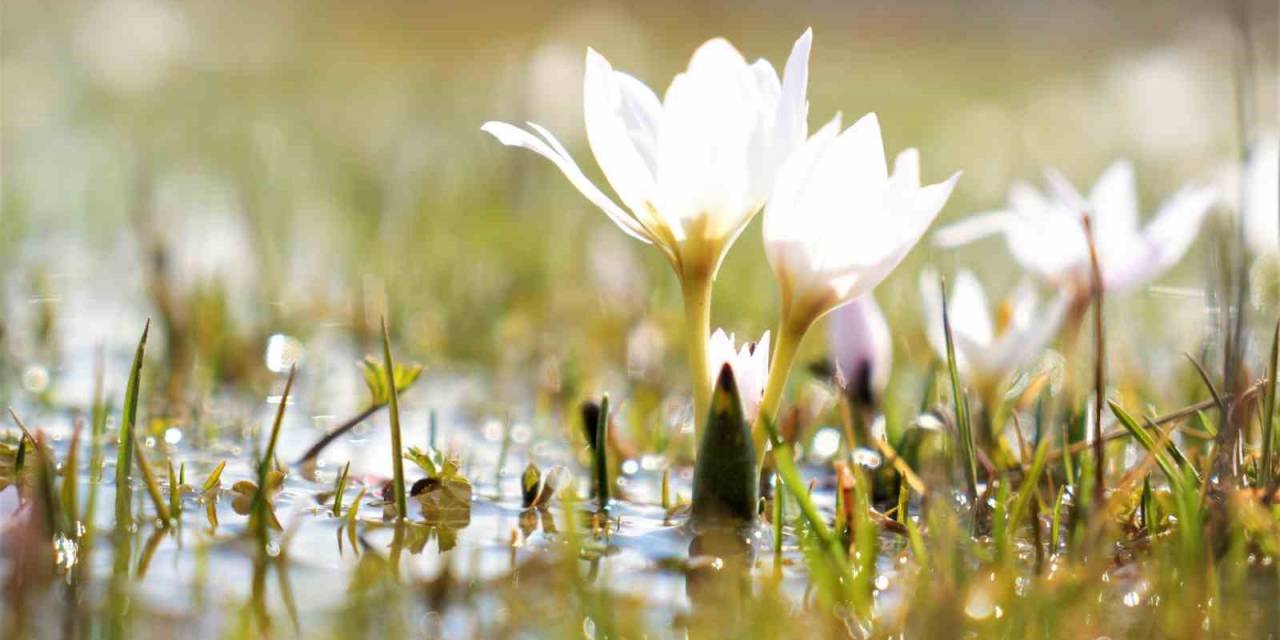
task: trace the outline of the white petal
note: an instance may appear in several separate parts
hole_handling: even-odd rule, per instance
[[[1132,164],[1125,160],[1117,160],[1098,179],[1089,194],[1089,202],[1092,206],[1093,223],[1098,236],[1103,238],[1133,235],[1137,231],[1139,214],[1136,181]]]
[[[771,174],[775,174],[789,155],[804,144],[808,135],[807,123],[808,111],[807,91],[809,58],[812,44],[812,29],[807,29],[794,44],[785,67],[777,109],[772,148],[770,152],[772,168]]]
[[[776,105],[777,95],[765,96],[759,75],[727,41],[715,39],[701,46],[695,53],[686,72],[676,76],[666,93],[658,142],[658,178],[657,209],[681,239],[693,228],[706,235],[728,234],[740,228],[760,207],[763,189],[755,174],[758,170],[762,137],[773,120],[773,110],[768,110],[768,122],[762,122],[763,111]]]
[[[939,229],[933,234],[933,245],[943,248],[953,248],[968,244],[990,235],[1005,233],[1016,217],[1010,212],[997,210],[973,215]]]
[[[1034,319],[1014,328],[1002,335],[990,349],[991,357],[992,373],[1001,377],[1008,376],[1034,359],[1048,344],[1056,334],[1065,314],[1070,298],[1065,292],[1058,295],[1054,302],[1044,312]]]
[[[1077,214],[1081,214],[1091,209],[1090,203],[1085,199],[1071,182],[1057,169],[1050,167],[1045,169],[1044,173],[1052,194],[1061,204]]]
[[[1183,188],[1168,199],[1156,215],[1143,230],[1140,240],[1122,257],[1109,260],[1104,266],[1103,272],[1106,289],[1123,290],[1150,282],[1177,263],[1197,236],[1204,217],[1217,198],[1216,192],[1209,188]]]
[[[583,89],[585,129],[591,149],[606,178],[628,208],[634,211],[642,210],[652,198],[655,189],[654,172],[657,134],[661,108],[655,95],[639,81],[624,74],[614,72],[606,59],[592,49],[588,49]]]
[[[986,295],[979,281],[970,271],[962,269],[958,272],[950,294],[949,313],[953,334],[957,336],[962,335],[976,344],[986,346],[991,344],[994,333]]]
[[[887,385],[892,359],[892,343],[889,327],[879,306],[872,295],[867,294],[835,309],[828,320],[829,337],[838,377],[845,386],[857,391],[870,391],[876,398],[882,394]]]
[[[1244,229],[1250,249],[1257,256],[1280,256],[1280,206],[1280,187],[1276,184],[1280,174],[1280,137],[1268,136],[1255,147],[1246,171]]]
[[[920,178],[919,155],[918,151],[912,147],[900,152],[895,160],[892,178],[895,188],[902,189],[916,189],[920,187]]]
[[[591,202],[601,209],[618,226],[629,235],[646,243],[653,241],[636,220],[590,182],[554,136],[532,123],[528,123],[542,132],[546,140],[540,139],[529,132],[504,122],[491,121],[482,125],[482,130],[492,135],[505,145],[520,147],[530,150],[552,161],[572,184]]]

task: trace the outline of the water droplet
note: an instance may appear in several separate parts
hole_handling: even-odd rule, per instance
[[[839,431],[831,427],[827,427],[818,431],[815,435],[812,442],[812,455],[820,460],[818,461],[829,459],[837,452],[841,438]]]
[[[267,555],[271,557],[277,557],[280,553],[280,548],[277,542],[272,541],[267,544],[265,548]]]
[[[482,432],[485,439],[492,442],[496,442],[501,440],[503,436],[503,426],[501,422],[495,419],[490,419],[484,424]]]
[[[264,358],[266,367],[274,373],[284,373],[301,360],[304,350],[301,342],[295,338],[284,334],[274,334],[268,340]]]
[[[168,445],[176,445],[182,440],[183,436],[181,429],[177,427],[170,427],[165,431],[164,440]]]
[[[873,470],[879,468],[883,461],[882,456],[877,452],[871,449],[860,447],[854,451],[852,456],[854,463],[866,469]]]
[[[511,430],[511,438],[513,442],[522,444],[529,442],[532,436],[532,429],[526,424],[520,423],[513,426]]]
[[[38,365],[33,365],[28,367],[23,371],[22,378],[22,383],[24,387],[28,392],[37,394],[42,393],[47,390],[50,380],[48,371],[45,367]]]
[[[971,618],[977,620],[984,620],[991,617],[995,612],[996,606],[989,588],[985,585],[979,584],[972,589],[966,601],[964,608],[965,614]]]
[[[629,459],[622,463],[621,468],[622,473],[626,475],[632,475],[638,472],[640,468],[640,463],[633,459]]]
[[[889,579],[887,575],[881,574],[875,580],[875,588],[882,591],[887,589],[890,583]]]

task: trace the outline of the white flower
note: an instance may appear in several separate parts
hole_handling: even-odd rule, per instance
[[[851,397],[866,405],[872,405],[882,396],[887,385],[892,363],[892,346],[890,330],[882,312],[872,294],[865,294],[833,311],[828,321],[830,345],[839,383]]]
[[[1036,295],[1030,283],[1024,281],[1018,288],[1009,306],[1002,307],[999,322],[993,323],[986,296],[980,283],[969,270],[959,270],[949,292],[948,311],[958,369],[978,386],[990,387],[1001,383],[1039,354],[1056,333],[1068,304],[1068,296],[1063,292],[1045,309],[1038,312]],[[920,286],[927,325],[926,334],[931,345],[942,361],[947,359],[941,295],[937,274],[927,268],[920,276]]]
[[[731,366],[743,405],[744,415],[749,423],[754,422],[761,401],[769,365],[770,334],[767,330],[758,342],[744,343],[740,349],[735,352],[735,335],[727,334],[721,329],[717,329],[711,336],[708,346],[708,359],[715,378],[726,363]]]
[[[1133,166],[1123,159],[1112,164],[1097,181],[1086,199],[1059,173],[1050,169],[1046,173],[1053,194],[1047,196],[1023,181],[1010,188],[1007,209],[977,215],[939,230],[934,239],[939,246],[957,246],[994,233],[1003,233],[1010,252],[1025,269],[1046,282],[1080,295],[1090,289],[1091,274],[1090,254],[1081,216],[1090,215],[1104,289],[1121,291],[1147,284],[1178,262],[1196,236],[1202,220],[1217,196],[1213,188],[1185,187],[1167,199],[1145,228],[1139,228],[1139,209]]]
[[[1280,176],[1280,137],[1270,136],[1260,141],[1254,149],[1245,171],[1245,205],[1242,213],[1245,236],[1251,252],[1259,258],[1280,259],[1280,213],[1278,209],[1280,198],[1280,186],[1276,183]]]
[[[784,322],[809,323],[848,301],[871,290],[891,272],[917,242],[947,200],[960,173],[939,184],[920,186],[918,153],[913,148],[898,154],[892,175],[888,174],[878,120],[870,113],[841,133],[839,115],[821,129],[787,160],[781,171],[764,215],[763,231],[766,254],[780,285]]]
[[[508,145],[527,148],[551,160],[577,189],[629,235],[659,247],[682,278],[713,278],[728,248],[767,199],[782,160],[802,144],[808,131],[806,91],[811,32],[807,30],[793,46],[782,82],[767,60],[748,63],[728,41],[719,38],[708,41],[694,52],[687,71],[675,76],[662,101],[635,77],[614,70],[602,55],[588,49],[583,91],[585,126],[589,145],[605,177],[623,204],[619,206],[586,178],[565,149],[550,132],[534,123],[528,123],[536,134],[502,122],[488,122],[481,128]]]

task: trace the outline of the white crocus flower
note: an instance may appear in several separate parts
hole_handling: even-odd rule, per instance
[[[918,154],[913,148],[898,154],[892,175],[888,172],[878,120],[870,113],[842,132],[839,115],[825,126],[784,163],[764,215],[763,228],[765,251],[780,286],[782,312],[770,376],[760,414],[761,420],[773,420],[796,350],[811,324],[830,311],[871,290],[891,272],[918,241],[947,200],[959,175],[937,184],[921,187]]]
[[[1023,181],[1010,188],[1007,209],[977,215],[939,230],[934,239],[939,246],[958,246],[990,234],[1003,233],[1009,250],[1024,269],[1046,282],[1083,299],[1091,289],[1091,257],[1081,215],[1090,216],[1104,290],[1125,291],[1147,284],[1177,263],[1194,240],[1205,215],[1217,197],[1213,188],[1185,187],[1166,200],[1157,213],[1144,227],[1139,227],[1139,208],[1133,166],[1123,159],[1112,164],[1097,181],[1085,199],[1058,171],[1046,171],[1052,193],[1044,194]]]
[[[959,270],[950,291],[947,304],[954,345],[957,368],[980,391],[984,401],[990,402],[1015,373],[1038,356],[1053,337],[1062,321],[1068,304],[1068,296],[1063,293],[1041,310],[1034,289],[1026,280],[1017,289],[1011,301],[1001,306],[997,321],[993,321],[987,297],[980,283],[969,270]],[[941,293],[937,274],[931,270],[925,270],[920,276],[920,286],[925,314],[927,339],[940,359],[946,361],[947,355]]]
[[[767,330],[758,342],[745,343],[735,352],[735,334],[727,334],[721,329],[717,329],[711,336],[708,345],[708,358],[712,371],[719,372],[726,363],[731,366],[743,406],[743,414],[748,420],[753,422],[757,414],[768,372],[768,364],[770,341],[770,335]]]
[[[1280,176],[1280,137],[1270,136],[1260,141],[1254,149],[1245,172],[1245,206],[1242,213],[1245,235],[1251,251],[1259,258],[1280,259],[1280,185],[1276,184]]]
[[[827,322],[832,356],[834,360],[837,380],[848,396],[864,406],[874,406],[882,396],[887,386],[892,363],[892,345],[890,329],[880,308],[872,294],[865,294],[832,312]]]
[[[1263,307],[1280,302],[1280,184],[1280,138],[1271,135],[1261,140],[1254,148],[1244,172],[1245,181],[1243,195],[1246,200],[1240,213],[1247,246],[1254,257],[1254,265],[1250,279],[1253,284],[1253,299],[1258,306]]]
[[[763,232],[766,254],[780,285],[784,319],[808,325],[833,309],[870,290],[883,280],[916,244],[947,200],[960,173],[940,183],[921,188],[918,151],[909,148],[897,155],[892,176],[888,173],[878,119],[869,113],[841,133],[839,115],[819,131],[784,165],[764,216]]]
[[[670,262],[681,281],[684,294],[691,374],[694,381],[695,423],[705,415],[711,392],[705,342],[709,329],[711,284],[728,249],[767,200],[782,161],[803,144],[807,133],[807,81],[811,31],[806,31],[794,44],[782,79],[765,59],[750,63],[725,39],[712,39],[695,50],[687,70],[675,77],[662,100],[632,75],[614,70],[604,56],[588,49],[583,93],[585,126],[589,147],[621,205],[597,188],[582,172],[566,150],[548,130],[529,122],[532,132],[501,122],[487,122],[482,128],[507,145],[527,148],[551,160],[574,186],[628,235],[657,247]]]

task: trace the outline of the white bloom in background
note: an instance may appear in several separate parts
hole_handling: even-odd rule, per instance
[[[1280,191],[1280,137],[1270,136],[1260,141],[1254,149],[1245,171],[1245,205],[1242,212],[1245,237],[1250,250],[1256,257],[1274,260],[1280,258]]]
[[[960,173],[939,184],[921,187],[918,152],[912,148],[898,154],[892,175],[888,173],[878,119],[870,113],[842,132],[839,115],[824,127],[784,164],[764,216],[763,233],[767,257],[780,285],[784,323],[807,324],[856,297],[870,291],[892,271],[918,241],[947,200]]]
[[[1001,308],[997,321],[993,322],[986,295],[980,283],[969,270],[960,270],[949,290],[948,315],[952,331],[957,368],[978,387],[991,391],[1040,354],[1056,333],[1068,305],[1068,296],[1062,292],[1045,309],[1038,309],[1037,295],[1028,281],[1020,285],[1009,303]],[[927,268],[920,276],[920,287],[927,325],[926,334],[931,346],[945,363],[947,357],[940,285],[936,273]]]
[[[729,364],[733,371],[743,405],[744,415],[749,422],[754,422],[760,404],[769,367],[770,334],[767,330],[758,342],[745,343],[735,352],[735,335],[727,334],[721,329],[717,329],[711,336],[708,346],[708,359],[712,370],[717,376],[725,364]]]
[[[873,405],[882,397],[887,385],[892,363],[892,342],[889,327],[880,308],[872,294],[865,294],[838,308],[830,316],[827,323],[831,350],[839,383],[850,397],[867,406]]]
[[[614,70],[603,56],[588,49],[583,90],[585,126],[590,149],[623,206],[619,205],[589,181],[555,137],[537,124],[529,123],[532,132],[501,122],[487,122],[482,128],[505,144],[529,149],[551,160],[577,189],[629,235],[660,248],[682,278],[713,278],[728,248],[767,199],[782,161],[803,142],[807,133],[806,91],[811,32],[806,31],[794,45],[781,83],[773,67],[763,59],[750,64],[726,39],[712,39],[696,50],[685,73],[675,76],[662,101],[645,85],[629,74]]]
[[[1139,208],[1133,166],[1123,159],[1112,164],[1097,181],[1085,199],[1058,171],[1046,171],[1052,193],[1044,194],[1025,182],[1016,183],[1009,192],[1007,208],[974,216],[940,229],[934,237],[938,246],[955,247],[994,233],[1003,233],[1010,251],[1024,269],[1050,284],[1083,296],[1090,289],[1091,260],[1081,215],[1090,215],[1105,290],[1123,291],[1147,284],[1178,262],[1197,235],[1202,221],[1217,196],[1214,189],[1203,187],[1184,187],[1167,199],[1146,227],[1139,227]]]

